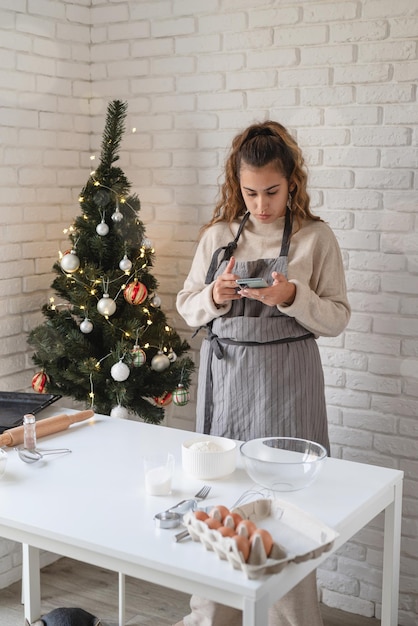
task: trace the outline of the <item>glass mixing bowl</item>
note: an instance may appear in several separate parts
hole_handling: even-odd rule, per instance
[[[273,491],[290,491],[302,489],[312,484],[317,477],[323,466],[327,455],[327,450],[321,445],[312,441],[297,438],[283,437],[265,437],[247,441],[240,446],[240,450],[246,471],[250,477],[258,484]]]

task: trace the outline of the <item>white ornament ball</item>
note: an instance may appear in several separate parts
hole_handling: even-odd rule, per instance
[[[87,318],[85,318],[80,324],[80,331],[85,334],[87,334],[91,333],[93,329],[93,325],[91,321]]]
[[[110,414],[111,417],[118,419],[128,419],[129,415],[129,411],[124,407],[119,404],[118,405],[112,408]]]
[[[71,252],[65,254],[62,258],[60,263],[61,267],[64,271],[68,273],[72,273],[76,271],[80,265],[80,261],[78,257],[75,252],[76,251],[71,250]]]
[[[121,260],[119,264],[119,268],[123,271],[130,271],[130,270],[132,267],[132,261],[128,258],[126,254],[125,254],[123,258]]]
[[[124,363],[122,361],[118,361],[120,362],[114,364],[111,369],[111,375],[114,380],[118,382],[122,382],[124,381],[129,377],[130,371],[129,367]]]
[[[156,293],[151,300],[151,305],[157,308],[161,306],[161,299]]]
[[[167,356],[162,353],[163,352],[158,352],[153,358],[151,361],[151,367],[154,371],[161,372],[168,368],[170,365],[170,361]]]
[[[101,236],[106,236],[109,232],[109,226],[105,223],[107,222],[101,221],[96,227],[96,232]]]
[[[116,304],[114,300],[110,298],[108,294],[104,294],[102,298],[98,301],[97,305],[97,309],[100,314],[104,316],[110,316],[114,314],[116,310]]]

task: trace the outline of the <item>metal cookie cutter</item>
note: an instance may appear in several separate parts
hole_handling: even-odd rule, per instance
[[[155,515],[154,518],[156,526],[163,529],[175,528],[180,525],[183,516],[178,513],[171,511],[165,511]]]

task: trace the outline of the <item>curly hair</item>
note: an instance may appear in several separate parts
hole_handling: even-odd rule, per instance
[[[230,223],[234,220],[244,215],[247,210],[240,186],[240,169],[243,163],[251,167],[260,168],[271,163],[276,164],[278,169],[292,186],[291,197],[291,210],[297,222],[298,230],[303,219],[320,220],[321,218],[312,214],[310,210],[310,200],[307,190],[307,174],[304,159],[301,150],[296,142],[284,126],[277,122],[268,120],[264,122],[253,124],[233,139],[232,147],[225,166],[225,179],[220,190],[220,198],[216,206],[211,221],[202,228],[202,232],[213,224],[224,221]]]

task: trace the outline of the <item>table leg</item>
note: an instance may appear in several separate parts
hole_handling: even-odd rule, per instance
[[[24,617],[31,623],[35,621],[41,617],[41,600],[40,577],[40,568],[39,549],[33,547],[26,544],[22,544],[22,579],[24,610]]]
[[[394,500],[385,510],[384,536],[383,572],[382,595],[382,607],[381,626],[397,626],[398,622],[398,616],[400,561],[401,524],[402,514],[402,481],[394,486]]]
[[[125,626],[125,575],[119,571],[119,626]]]
[[[244,601],[243,612],[243,619],[242,626],[259,626],[268,624],[268,608],[267,602],[254,602],[245,597]]]

